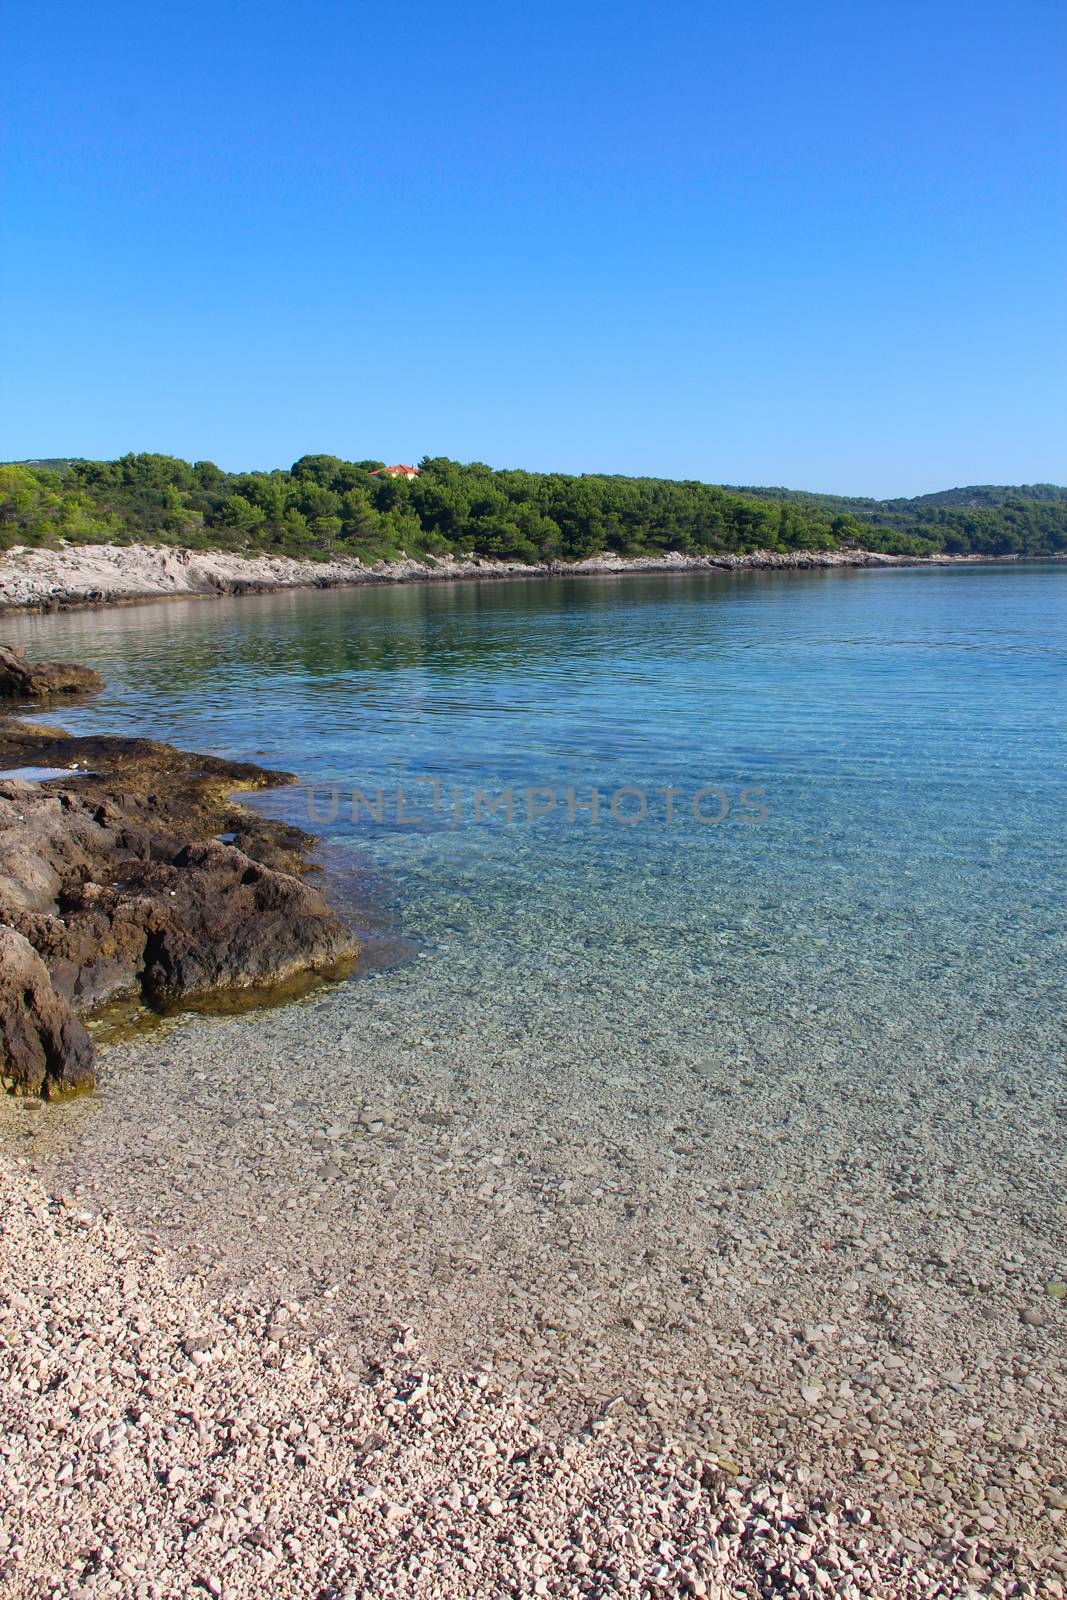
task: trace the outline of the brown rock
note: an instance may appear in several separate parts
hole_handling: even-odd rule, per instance
[[[6,925],[0,964],[12,1068],[4,1073],[9,1088],[57,1094],[91,1084],[92,1046],[77,1019],[110,1000],[130,997],[168,1011],[192,999],[200,1006],[231,991],[279,991],[308,975],[341,976],[358,954],[359,944],[304,875],[310,868],[302,853],[314,839],[300,829],[244,810],[233,791],[293,782],[291,775],[138,739],[104,736],[82,738],[0,717],[0,767],[42,766],[80,769],[76,779],[42,782],[0,780],[0,924]],[[32,985],[20,981],[28,951],[35,962]],[[2,651],[0,671],[15,658],[18,653]],[[33,681],[20,671],[19,685]]]
[[[303,971],[330,971],[356,955],[356,942],[331,911],[321,892],[299,878],[258,863],[231,845],[210,841],[183,847],[168,866],[149,864],[130,883],[144,895],[153,896],[141,983],[146,1000],[164,1005],[209,991],[261,987],[280,983]]]
[[[20,652],[8,646],[0,645],[0,697],[36,697],[81,692],[102,687],[102,679],[93,669],[76,664],[47,661],[31,662]]]
[[[10,927],[0,925],[0,1076],[6,1088],[23,1093],[54,1095],[69,1094],[93,1087],[94,1046],[83,1024],[55,991],[44,963],[25,937]]]
[[[213,841],[182,846],[162,861],[148,849],[160,850],[162,840],[140,839],[129,831],[118,847],[111,838],[109,869],[122,877],[120,883],[81,882],[61,889],[53,911],[9,910],[9,919],[26,935],[45,960],[57,991],[82,1013],[116,997],[139,994],[150,1005],[167,1008],[210,992],[271,987],[304,972],[332,972],[354,957],[358,944],[330,909],[321,892],[300,877],[259,864],[235,847]],[[120,850],[139,844],[142,848],[126,857]]]
[[[215,839],[191,843],[166,831],[165,824],[210,825],[217,821],[218,794],[237,779],[210,771],[184,772],[178,751],[170,793],[155,788],[155,774],[168,748],[149,745],[144,757],[154,781],[137,791],[138,764],[66,785],[0,781],[0,914],[7,940],[0,952],[10,1068],[4,1067],[8,1086],[23,1092],[62,1093],[91,1084],[92,1048],[77,1018],[110,1000],[131,996],[162,1010],[226,991],[275,988],[302,974],[340,975],[356,956],[359,945],[317,889],[300,876]],[[260,837],[257,819],[248,816],[241,841],[287,866],[307,836],[265,821]],[[36,964],[29,987],[20,976],[28,953]]]

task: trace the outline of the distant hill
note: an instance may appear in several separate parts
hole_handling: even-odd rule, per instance
[[[998,506],[1021,500],[1043,501],[1061,504],[1067,502],[1067,488],[1052,483],[1020,486],[972,486],[937,492],[917,497],[914,503],[960,506]]]
[[[12,464],[36,469],[40,469],[57,474],[62,477],[68,477],[72,467],[79,461],[86,458],[39,458]]]
[[[1045,555],[1067,551],[1067,488],[1056,485],[972,486],[889,500],[763,487],[743,487],[622,475],[535,473],[424,456],[414,477],[391,476],[376,459],[351,461],[327,454],[305,455],[288,470],[231,473],[213,464],[157,454],[130,454],[112,462],[57,458],[0,465],[0,548],[53,542],[138,541],[317,557],[346,554],[369,558],[474,552],[501,559],[577,561],[603,549],[626,555],[672,551],[700,553],[861,547],[891,553],[920,555],[938,552]]]
[[[837,509],[857,515],[900,514],[930,506],[977,507],[1000,506],[1022,501],[1034,501],[1067,504],[1067,487],[1051,484],[1033,485],[997,485],[967,486],[933,492],[909,498],[876,499],[867,497],[841,496],[822,492],[793,490],[781,487],[729,486],[731,492],[777,501],[807,503]]]

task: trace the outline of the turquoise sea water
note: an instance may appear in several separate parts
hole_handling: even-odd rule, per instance
[[[22,1120],[44,1142],[55,1115],[74,1135],[65,1173],[210,1272],[315,1293],[332,1283],[345,1316],[411,1321],[436,1359],[485,1353],[545,1403],[557,1387],[637,1395],[654,1371],[653,1414],[737,1455],[753,1437],[804,1450],[811,1422],[796,1373],[798,1322],[833,1326],[839,1343],[803,1360],[840,1398],[811,1459],[871,1428],[859,1379],[877,1350],[907,1361],[907,1383],[878,1426],[915,1461],[932,1426],[969,1435],[972,1399],[935,1376],[959,1367],[987,1373],[992,1406],[1051,1441],[1048,1407],[1011,1377],[1038,1334],[1019,1315],[1064,1271],[1061,1150],[1067,916],[1062,862],[1067,788],[1067,566],[1031,566],[581,580],[335,591],[10,619],[4,634],[34,653],[92,662],[108,682],[94,702],[56,714],[71,729],[134,732],[295,770],[303,784],[255,798],[271,812],[305,822],[312,787],[324,836],[331,887],[371,929],[375,971],[295,1005],[251,1018],[193,1018],[165,1036],[105,1051],[97,1100]],[[716,788],[730,804],[722,822],[696,821],[692,796]],[[350,816],[353,787],[383,799],[383,821]],[[496,797],[510,785],[515,809],[474,815],[475,789]],[[396,786],[422,821],[396,821]],[[567,813],[566,790],[602,811]]]
[[[889,1037],[935,1050],[950,1037],[981,1051],[990,1024],[1041,1041],[1063,1001],[1064,942],[1062,830],[1067,807],[1067,567],[638,578],[360,590],[16,619],[5,629],[29,649],[76,656],[101,668],[109,687],[92,706],[62,716],[72,728],[112,726],[294,769],[307,786],[268,798],[267,808],[308,820],[308,793],[337,868],[370,878],[392,924],[430,954],[483,949],[489,980],[549,964],[563,992],[589,970],[650,996],[643,1026],[654,1034],[670,1007],[670,985],[696,985],[717,1010],[742,991],[748,1008],[794,999],[823,1012],[828,1039],[844,1011],[852,1035],[862,1015],[872,1049]],[[511,786],[513,810],[488,805]],[[352,823],[352,792],[368,796]],[[585,807],[599,790],[600,821]]]

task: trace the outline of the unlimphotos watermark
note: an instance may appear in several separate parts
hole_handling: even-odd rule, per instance
[[[453,783],[434,775],[409,775],[404,783],[367,789],[339,785],[307,786],[307,818],[312,824],[328,825],[342,819],[393,827],[442,823],[489,822],[529,826],[551,817],[566,825],[670,826],[682,823],[712,826],[731,820],[750,826],[762,824],[769,816],[764,786],[748,785],[732,790],[721,784],[709,783],[697,786],[623,784],[611,789],[595,785],[511,784],[499,789]]]

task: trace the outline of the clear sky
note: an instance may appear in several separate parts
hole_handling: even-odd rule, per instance
[[[1067,14],[1061,0],[731,0],[516,5],[508,0],[364,5],[331,0],[33,5],[15,0],[7,27],[3,365],[0,458],[158,450],[236,467],[277,467],[310,450],[408,461],[428,452],[535,469],[643,473],[887,495],[979,482],[1067,481]]]

